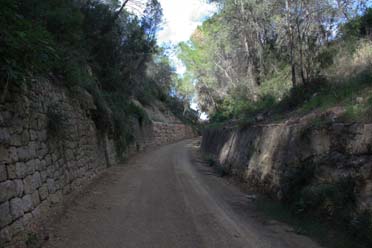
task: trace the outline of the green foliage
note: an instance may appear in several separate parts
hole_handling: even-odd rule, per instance
[[[56,103],[51,105],[48,108],[47,114],[48,122],[48,132],[54,136],[58,136],[62,134],[65,127],[65,124],[66,118],[63,113],[63,111],[60,105],[61,104]]]
[[[39,237],[38,238],[37,234],[33,233],[28,233],[27,236],[26,242],[26,246],[29,248],[40,248],[42,247],[41,244]]]
[[[182,101],[182,97],[181,99],[175,96],[171,96],[166,99],[165,103],[175,116],[185,123],[189,125],[195,129],[199,129],[199,119],[198,112],[194,110],[190,109],[189,104],[191,103],[187,102],[184,102],[185,100]],[[187,109],[185,109],[185,104],[187,107]]]
[[[94,99],[94,103],[97,109],[92,111],[92,118],[98,130],[111,133],[113,132],[112,113],[104,97],[102,92],[95,86],[97,85],[87,85],[86,87],[91,95],[92,95]]]
[[[327,218],[332,218],[345,224],[351,219],[350,215],[355,209],[355,180],[351,178],[342,178],[335,182],[329,183],[323,183],[315,184],[314,179],[316,168],[314,164],[310,163],[300,167],[294,167],[288,166],[288,170],[284,174],[281,179],[282,191],[284,201],[291,205],[294,211],[298,214],[302,214],[311,212],[312,214],[316,213]]]
[[[372,75],[370,71],[366,71],[347,79],[343,82],[333,83],[329,83],[325,84],[314,92],[309,98],[309,92],[311,95],[311,91],[304,92],[306,96],[302,95],[298,102],[299,110],[305,113],[318,108],[323,109],[335,106],[345,106],[347,111],[344,117],[345,120],[363,120],[360,119],[368,108],[368,104],[358,103],[357,100],[358,97],[368,97],[368,93],[371,85]],[[309,100],[301,103],[301,98]]]
[[[249,119],[250,116],[253,116],[259,113],[266,112],[272,107],[276,104],[276,98],[270,95],[265,95],[255,102],[251,100],[237,97],[226,97],[223,102],[219,104],[218,110],[213,113],[210,117],[210,122],[222,122],[227,121],[233,119]]]
[[[344,177],[332,182],[317,182],[315,179],[316,166],[312,163],[297,167],[286,166],[288,169],[282,177],[281,181],[284,206],[277,203],[271,203],[271,212],[274,217],[286,222],[291,221],[295,221],[291,224],[297,225],[308,234],[312,235],[326,243],[331,247],[364,247],[372,244],[372,216],[370,212],[366,211],[359,212],[356,208],[356,178]],[[344,237],[342,241],[333,239],[327,235],[328,231],[318,232],[311,227],[315,224],[319,228],[327,228],[323,225],[332,225],[335,232],[344,233]],[[266,211],[267,205],[265,202],[259,202],[261,210]],[[323,224],[319,223],[321,218]],[[272,206],[276,206],[273,211]],[[336,224],[336,229],[333,225]],[[319,236],[320,232],[323,235]]]
[[[341,28],[341,34],[347,39],[353,39],[371,35],[372,21],[372,8],[368,8],[363,15],[359,16],[352,20],[344,24]]]
[[[154,94],[153,89],[149,88],[145,88],[145,89],[136,93],[136,97],[142,104],[147,106],[151,105],[151,103],[154,99]]]
[[[351,233],[352,233],[355,238],[366,244],[370,246],[372,245],[372,214],[369,210],[365,210],[360,213],[356,215],[352,221]]]
[[[353,218],[353,226],[337,225],[325,221],[325,218],[320,219],[313,215],[299,215],[298,213],[294,213],[290,207],[274,200],[260,196],[255,203],[257,210],[263,213],[273,219],[290,225],[296,233],[310,237],[324,247],[335,248],[362,248],[369,247],[370,245],[367,240],[371,238],[371,215],[367,212],[359,214]]]
[[[32,0],[28,1],[10,1],[6,0],[0,7],[1,16],[0,21],[1,32],[0,45],[0,63],[3,80],[15,82],[19,81],[35,76],[40,76],[49,77],[53,73],[59,77],[63,77],[65,82],[69,86],[77,85],[85,81],[90,79],[85,71],[86,61],[84,55],[86,52],[80,48],[82,40],[82,26],[83,16],[78,7],[71,1],[59,1],[55,0],[41,1]]]
[[[297,167],[289,165],[286,165],[287,169],[282,177],[281,176],[282,193],[285,201],[289,203],[293,203],[297,201],[300,197],[303,188],[310,184],[314,177],[316,167],[310,163],[306,164],[301,167]]]
[[[229,174],[225,167],[220,164],[212,155],[205,155],[204,158],[210,167],[214,167],[215,172],[216,172],[219,177],[223,177]]]
[[[367,69],[357,74],[334,82],[329,82],[325,79],[321,78],[307,85],[306,87],[302,86],[293,87],[289,92],[283,95],[281,100],[277,101],[275,96],[268,95],[261,97],[258,101],[254,102],[248,99],[240,98],[236,95],[228,95],[219,105],[219,109],[212,114],[210,118],[211,122],[223,122],[228,120],[235,119],[251,122],[254,121],[254,116],[260,113],[270,113],[271,118],[283,118],[288,111],[295,111],[300,114],[306,114],[315,110],[325,110],[332,107],[341,106],[345,108],[346,112],[339,120],[350,122],[356,121],[367,122],[371,120],[369,113],[372,112],[371,108],[372,104],[369,100],[372,89],[371,81],[372,81],[371,70]]]
[[[287,166],[288,169],[282,177],[281,182],[284,205],[270,201],[259,199],[258,204],[260,210],[264,211],[275,218],[285,222],[289,222],[303,232],[318,239],[323,243],[330,247],[345,247],[345,248],[370,246],[372,243],[372,222],[371,213],[366,211],[360,213],[356,208],[356,178],[344,177],[332,182],[318,182],[315,178],[316,166],[313,164],[307,164],[300,167],[295,167]],[[330,235],[334,232],[342,234],[343,239],[335,238]],[[332,233],[329,230],[331,226]]]
[[[261,94],[264,95],[269,95],[273,96],[276,100],[282,100],[284,96],[288,94],[290,91],[292,87],[292,83],[291,83],[289,75],[290,75],[290,70],[289,66],[283,66],[285,67],[279,69],[271,74],[262,82],[261,89]]]
[[[308,185],[302,189],[300,195],[295,204],[297,212],[307,212],[312,211],[313,213],[317,211],[322,215],[327,218],[333,218],[338,221],[342,224],[346,224],[350,219],[350,215],[353,211],[355,206],[355,181],[350,178],[343,178],[338,181],[334,183],[326,183],[314,185]]]
[[[228,173],[225,168],[226,167],[224,167],[221,165],[217,163],[215,166],[216,173],[221,177],[223,177],[227,175],[228,175]]]
[[[142,126],[150,121],[149,117],[145,110],[132,102],[128,105],[127,111],[129,114],[130,115],[135,117],[139,122],[141,126]]]
[[[90,84],[94,83],[94,78],[88,73],[86,60],[79,55],[77,50],[75,53],[70,52],[70,55],[64,57],[63,60],[63,64],[60,66],[59,71],[64,77],[66,86],[71,87],[76,86],[80,86],[85,87]]]
[[[128,146],[134,141],[134,136],[133,129],[132,120],[136,120],[142,126],[149,122],[149,117],[144,109],[137,105],[119,92],[120,93],[113,93],[109,92],[111,93],[106,93],[101,97],[105,100],[101,103],[108,104],[101,107],[101,112],[99,108],[98,110],[99,116],[103,116],[108,115],[107,111],[108,109],[111,111],[109,120],[113,119],[113,123],[104,123],[100,125],[105,128],[113,126],[113,135],[116,145],[117,152],[120,160],[125,158]],[[97,120],[102,123],[102,120]]]
[[[311,101],[314,101],[315,105],[319,94],[323,91],[327,96],[329,93],[329,86],[324,78],[319,80],[311,84],[307,85],[307,87],[299,86],[294,87],[284,96],[282,100],[279,104],[279,108],[284,111],[287,110],[291,110],[299,108],[303,105],[310,106],[312,105]]]
[[[216,61],[218,56],[223,56],[226,51],[232,49],[227,46],[225,41],[227,33],[220,21],[220,17],[216,15],[203,23],[203,25],[197,28],[189,42],[183,42],[179,44],[179,49],[178,56],[186,66],[187,70],[185,74],[180,80],[182,82],[177,82],[177,85],[180,90],[186,97],[196,91],[198,95],[198,101],[202,111],[212,113],[218,107],[216,102],[221,100],[221,96],[225,93],[228,88],[223,87],[226,83],[226,79],[219,72],[221,69],[221,65]],[[190,90],[190,87],[194,87],[196,90]]]
[[[122,159],[125,154],[126,150],[129,144],[134,141],[134,137],[131,128],[132,128],[130,120],[134,113],[130,111],[133,110],[132,103],[129,102],[127,98],[123,96],[119,93],[107,93],[104,97],[108,104],[110,109],[112,110],[112,115],[114,130],[114,136],[116,144],[116,148],[119,156]]]
[[[212,167],[213,166],[215,165],[215,161],[211,158],[208,158],[207,161],[208,165]]]
[[[13,82],[24,79],[30,75],[51,71],[58,56],[51,34],[40,24],[27,19],[21,14],[20,8],[20,3],[16,1],[6,0],[1,3],[0,10],[0,59],[1,81],[11,81]]]

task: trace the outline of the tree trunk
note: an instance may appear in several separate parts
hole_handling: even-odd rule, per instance
[[[302,81],[302,84],[306,84],[307,81],[304,70],[303,53],[303,38],[301,34],[301,31],[300,24],[297,17],[296,26],[297,24],[297,31],[298,41],[300,60],[300,73]]]
[[[118,18],[124,9],[126,5],[129,1],[130,0],[125,0],[122,5],[121,7],[116,13],[113,19],[113,22]]]
[[[297,86],[296,71],[296,66],[294,56],[294,39],[293,30],[291,22],[291,12],[290,7],[291,9],[291,4],[290,0],[286,0],[286,14],[288,34],[289,38],[290,56],[291,69],[292,77],[292,81],[293,87]]]
[[[126,5],[129,1],[130,0],[125,0],[118,11],[115,14],[110,22],[101,29],[100,34],[102,36],[110,32],[111,31],[113,26],[115,22],[119,17],[120,15],[123,11]]]

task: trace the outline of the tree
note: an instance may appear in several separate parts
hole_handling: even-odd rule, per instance
[[[344,17],[348,20],[351,16],[355,16],[365,5],[365,1],[339,0],[335,2],[330,0],[324,0],[320,1],[312,0],[285,0],[285,7],[283,13],[284,22],[279,22],[279,27],[283,28],[284,32],[279,32],[282,36],[280,41],[285,42],[290,51],[290,60],[292,71],[292,81],[294,86],[298,85],[297,78],[301,78],[301,84],[306,84],[318,76],[320,69],[316,61],[322,46],[327,45],[331,39],[334,39],[334,33],[339,30],[339,25],[344,22]]]

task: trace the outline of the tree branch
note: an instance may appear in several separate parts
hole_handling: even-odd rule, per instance
[[[122,5],[121,7],[116,13],[113,19],[113,22],[118,18],[124,9],[126,5],[129,1],[130,0],[125,0]]]
[[[130,0],[125,0],[118,11],[115,14],[109,23],[102,28],[100,34],[102,36],[110,32],[112,29],[115,22],[119,17],[120,15],[123,11],[126,5],[129,1]]]

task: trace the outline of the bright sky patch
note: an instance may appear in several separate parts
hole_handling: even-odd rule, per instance
[[[200,25],[205,18],[212,15],[216,10],[216,6],[208,3],[203,0],[158,0],[161,4],[163,9],[164,19],[163,29],[159,32],[158,37],[159,43],[168,42],[177,43],[188,40],[198,25]]]

